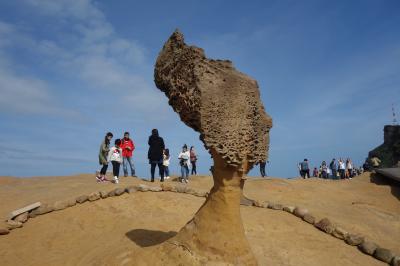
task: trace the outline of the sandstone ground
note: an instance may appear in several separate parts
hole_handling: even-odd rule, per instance
[[[0,265],[139,265],[150,260],[143,257],[157,257],[157,245],[175,235],[195,213],[203,202],[204,198],[169,192],[138,192],[86,203],[31,219],[22,228],[14,230],[8,235],[0,236]],[[249,179],[245,186],[245,193],[249,198],[307,208],[318,220],[326,217],[350,232],[361,234],[380,245],[400,254],[400,191],[398,185],[387,183],[366,173],[351,180],[335,181],[316,179]],[[324,233],[291,214],[281,211],[261,208],[242,206],[241,211],[247,237],[258,261],[259,265],[385,265],[342,241]],[[110,183],[105,184],[95,183],[93,175],[81,175],[58,177],[41,177],[25,179],[6,177],[0,177],[0,217],[5,217],[10,211],[37,201],[50,202],[74,198],[80,195],[103,190],[108,191],[117,186]],[[192,177],[189,187],[208,189],[212,186],[212,178],[207,176]],[[147,182],[136,178],[127,177],[121,179],[120,187]]]

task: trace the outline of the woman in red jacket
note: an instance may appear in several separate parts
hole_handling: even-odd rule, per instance
[[[121,142],[121,146],[123,159],[123,166],[124,176],[127,177],[128,175],[128,171],[127,167],[129,163],[129,165],[131,170],[131,175],[132,177],[136,177],[135,172],[135,168],[132,159],[133,152],[135,148],[135,146],[133,142],[129,137],[129,132],[124,132],[124,137]]]

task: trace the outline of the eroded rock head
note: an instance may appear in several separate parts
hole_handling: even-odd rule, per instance
[[[169,103],[178,114],[183,122],[200,133],[200,138],[208,150],[212,149],[220,155],[229,166],[239,167],[246,163],[250,165],[267,159],[269,144],[269,132],[272,125],[272,119],[265,111],[261,101],[257,82],[253,79],[235,69],[230,61],[208,59],[201,48],[186,45],[183,36],[179,31],[175,31],[164,45],[157,59],[154,74],[156,86],[169,97]]]

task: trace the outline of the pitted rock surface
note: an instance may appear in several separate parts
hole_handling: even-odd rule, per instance
[[[324,218],[319,221],[320,222],[315,223],[315,227],[326,233],[331,234],[335,229],[334,225],[332,223],[329,219],[325,218]]]
[[[308,213],[303,216],[303,220],[310,224],[315,224],[315,217],[312,215]]]
[[[88,201],[88,197],[87,195],[83,195],[78,197],[77,196],[76,201],[77,203],[81,204],[87,201]]]
[[[345,238],[348,234],[348,232],[342,228],[340,227],[335,227],[334,231],[332,232],[332,236],[336,237],[336,238],[344,240]]]
[[[378,245],[373,242],[369,241],[365,241],[357,247],[364,253],[372,256],[377,248],[378,248]]]
[[[345,238],[345,242],[350,245],[355,246],[357,246],[363,243],[364,241],[364,237],[360,235],[356,234],[348,234]]]
[[[393,257],[391,264],[393,266],[400,266],[400,256],[397,256]]]
[[[14,229],[23,227],[23,223],[22,222],[18,222],[13,220],[9,220],[5,223],[7,223],[7,228],[8,230],[12,230]]]
[[[376,259],[380,260],[387,263],[391,263],[392,260],[394,256],[391,250],[383,248],[378,247],[375,251],[373,255]]]
[[[29,214],[30,213],[27,212],[23,213],[19,215],[12,219],[15,220],[13,221],[24,223],[29,219]]]
[[[253,79],[235,69],[231,61],[207,59],[202,49],[194,46],[189,46],[185,44],[183,35],[176,30],[164,45],[156,61],[154,76],[156,85],[169,99],[169,103],[178,114],[183,122],[200,133],[200,137],[206,148],[215,150],[224,160],[229,165],[239,168],[244,162],[248,162],[250,167],[256,163],[267,160],[269,144],[269,132],[272,125],[272,119],[265,111],[260,99],[260,95],[257,82]]]
[[[284,206],[283,209],[283,211],[285,211],[289,213],[293,213],[295,209],[295,207],[293,206]]]
[[[88,200],[91,201],[95,201],[100,199],[101,197],[100,192],[95,192],[91,193],[88,197]]]

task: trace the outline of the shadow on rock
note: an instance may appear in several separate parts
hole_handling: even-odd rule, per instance
[[[378,185],[386,185],[391,187],[391,191],[392,195],[396,197],[399,201],[400,199],[400,183],[396,181],[385,177],[381,175],[376,173],[372,173],[371,176],[370,181]]]
[[[171,231],[167,232],[142,229],[135,229],[126,233],[126,236],[132,241],[138,245],[142,247],[147,247],[156,245],[160,244],[169,239],[173,237],[178,233],[174,231]]]

